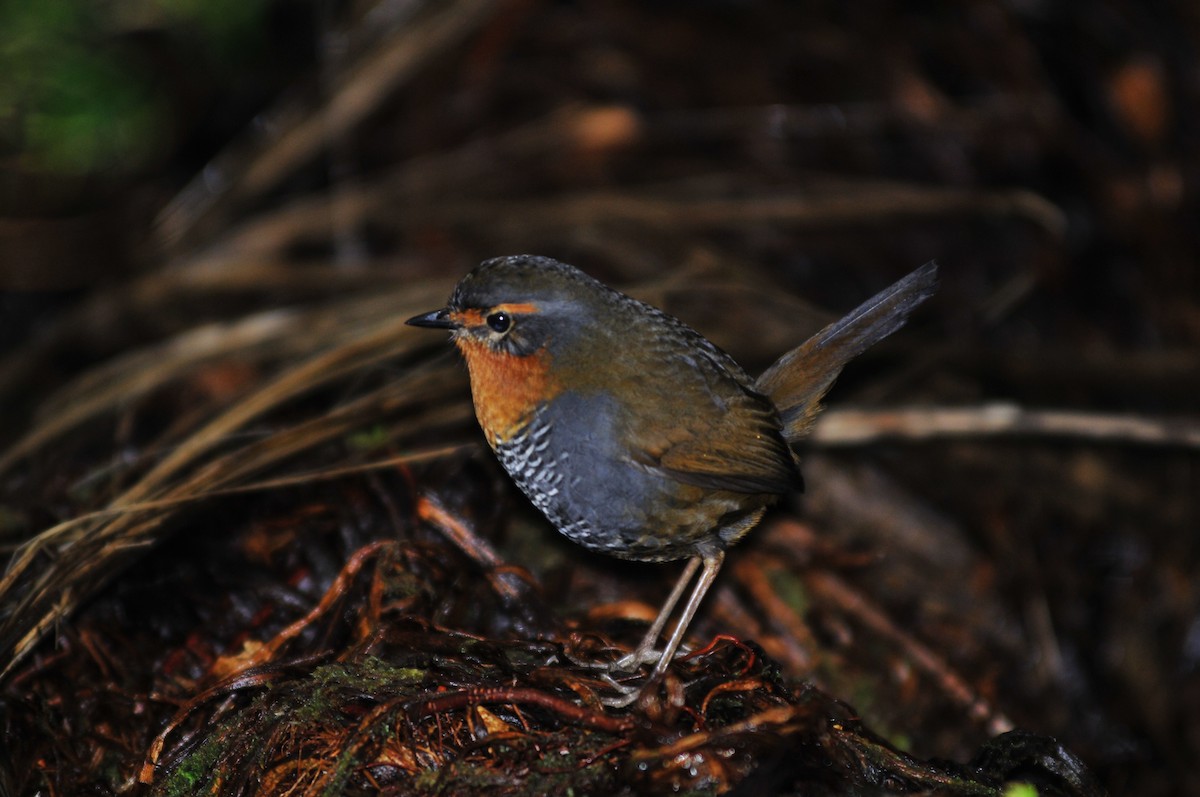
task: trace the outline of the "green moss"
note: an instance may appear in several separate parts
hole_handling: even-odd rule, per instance
[[[229,724],[223,724],[222,729],[211,734],[168,775],[154,793],[174,797],[183,797],[197,793],[203,785],[208,784],[214,772],[214,766],[224,749],[225,734],[221,730],[227,728]]]
[[[267,0],[160,0],[139,6],[136,12],[122,4],[73,0],[39,3],[0,0],[0,125],[0,148],[17,153],[20,166],[26,170],[78,175],[104,171],[129,172],[153,163],[171,140],[172,98],[165,92],[159,71],[148,67],[147,54],[121,33],[134,24],[159,31],[170,39],[188,42],[188,55],[202,67],[233,70],[251,48],[250,37],[259,35],[259,21]]]
[[[423,682],[427,675],[425,670],[408,667],[395,667],[375,657],[369,657],[354,664],[340,663],[318,667],[309,676],[307,685],[301,685],[299,693],[293,696],[295,706],[288,711],[290,723],[303,725],[324,720],[342,704],[345,693],[361,693],[377,695],[387,695],[407,691]]]
[[[1038,797],[1038,792],[1035,786],[1025,783],[1013,783],[1006,785],[1004,793],[1004,797]]]

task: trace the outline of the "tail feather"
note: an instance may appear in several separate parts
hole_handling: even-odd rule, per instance
[[[784,438],[793,444],[807,433],[820,409],[820,400],[832,385],[846,363],[903,326],[910,314],[937,290],[937,264],[931,261],[868,300],[839,320],[828,325],[798,347],[785,354],[761,375],[755,384],[757,390],[770,398],[778,409],[784,425]]]

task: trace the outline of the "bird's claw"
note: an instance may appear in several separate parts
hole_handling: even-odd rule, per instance
[[[661,651],[649,647],[636,649],[625,655],[613,661],[601,661],[573,656],[568,653],[564,655],[571,664],[584,669],[600,671],[606,673],[628,674],[636,671],[644,665],[657,663],[661,656]]]
[[[625,708],[638,700],[645,685],[641,683],[631,684],[624,684],[620,683],[608,673],[607,672],[600,677],[616,694],[600,698],[600,704],[610,708]]]
[[[661,657],[663,653],[651,647],[639,648],[605,666],[610,673],[631,673],[638,670],[642,665],[656,663]]]

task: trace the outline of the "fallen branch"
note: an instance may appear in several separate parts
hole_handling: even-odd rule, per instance
[[[879,410],[829,409],[820,416],[809,438],[812,442],[827,447],[865,445],[882,439],[914,441],[1005,436],[1063,438],[1112,443],[1173,447],[1200,448],[1200,420],[1051,410],[1029,410],[1010,403],[993,403],[974,407],[895,408]]]

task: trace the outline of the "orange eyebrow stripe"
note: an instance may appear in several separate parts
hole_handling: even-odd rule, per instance
[[[450,318],[464,326],[478,326],[485,323],[487,314],[498,311],[503,311],[512,315],[533,314],[540,312],[538,306],[531,303],[504,303],[489,309],[469,308],[450,313]]]
[[[493,310],[502,310],[514,314],[534,314],[540,311],[537,305],[530,303],[508,303],[497,305]]]

